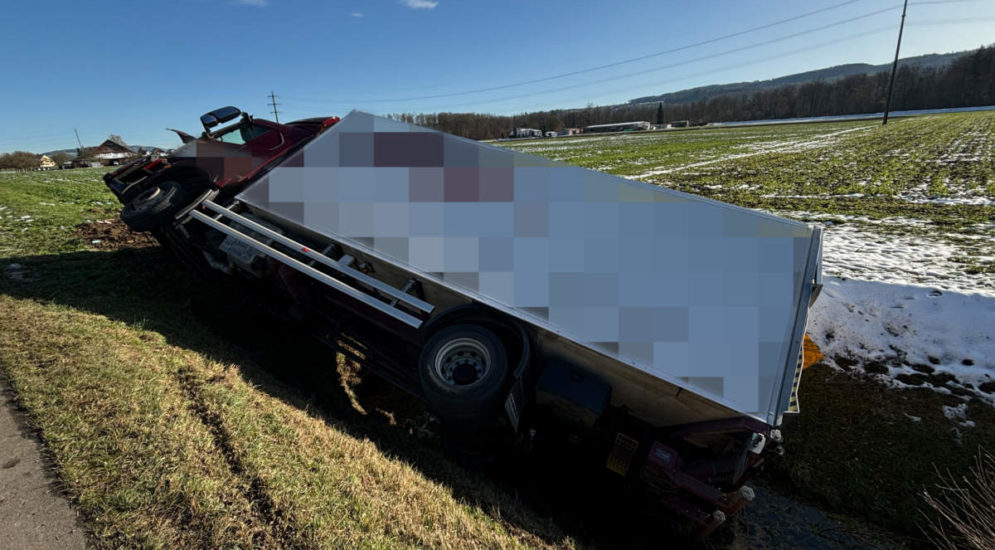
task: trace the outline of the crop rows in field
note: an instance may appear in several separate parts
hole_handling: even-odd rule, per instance
[[[995,269],[995,148],[995,111],[894,119],[885,127],[874,121],[861,121],[689,130],[505,143],[508,148],[753,208],[762,209],[804,221],[823,222],[828,225],[827,239],[843,238],[851,245],[857,230],[870,242],[896,236],[919,236],[920,249],[943,245],[947,273],[940,273],[934,263],[921,266],[928,277],[917,282],[941,284],[943,280],[957,280],[959,289],[991,288]],[[930,255],[921,250],[912,250],[908,239],[892,251],[898,258],[907,257],[913,270]],[[976,284],[963,286],[964,280],[973,278]],[[849,226],[845,234],[839,231],[841,224]],[[879,253],[867,261],[883,258]],[[855,271],[848,265],[847,276]]]
[[[995,116],[989,114],[973,114],[969,116],[938,116],[899,120],[886,127],[874,125],[863,131],[842,135],[835,142],[799,151],[779,151],[718,163],[690,172],[685,171],[646,181],[683,188],[727,187],[732,180],[738,186],[766,196],[785,197],[825,197],[846,196],[894,198],[912,202],[947,202],[969,204],[991,204],[995,196]]]
[[[826,134],[850,131],[866,127],[868,123],[839,122],[820,125],[801,124],[797,125],[710,129],[706,130],[675,130],[664,132],[622,134],[514,142],[503,142],[504,147],[626,177],[641,177],[649,173],[682,169],[702,163],[708,163],[786,149],[800,150],[826,140]]]

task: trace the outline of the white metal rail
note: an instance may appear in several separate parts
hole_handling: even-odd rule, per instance
[[[298,260],[220,221],[194,209],[189,212],[189,216],[244,243],[260,252],[353,298],[415,328],[421,327],[422,320],[400,309]],[[243,226],[252,231],[263,235],[340,273],[356,280],[395,300],[427,314],[434,310],[434,306],[418,298],[380,281],[360,271],[338,262],[298,242],[212,202],[207,200],[201,204],[206,208]]]

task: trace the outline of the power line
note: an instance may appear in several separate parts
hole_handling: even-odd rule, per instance
[[[935,19],[923,21],[911,21],[905,24],[907,26],[920,26],[943,25],[967,23],[977,23],[995,21],[995,16],[989,17],[977,17],[951,18]]]
[[[674,48],[606,64],[583,69],[535,79],[497,86],[457,92],[414,97],[401,100],[392,99],[366,100],[379,102],[396,101],[405,101],[444,98],[498,90],[538,83],[578,75],[674,53],[736,37],[804,18],[858,2],[859,0],[848,0],[844,2],[759,26]],[[299,98],[287,97],[299,101],[354,103],[358,101],[344,100],[331,100]]]
[[[296,101],[332,104],[396,103],[461,96],[517,87],[600,70],[688,49],[753,32],[827,11],[860,1],[850,0],[849,1],[745,30],[667,50],[594,67],[521,82],[451,93],[388,99],[363,99],[341,100],[294,97],[287,98]],[[740,51],[780,41],[842,25],[887,12],[902,6],[900,3],[889,7],[782,37],[736,49],[731,51]],[[688,62],[682,62],[624,75],[566,87],[557,88],[516,97],[524,97],[590,85],[673,67]],[[947,4],[976,2],[980,0],[921,0],[910,4],[919,5]],[[710,56],[699,57],[689,62],[701,61],[732,53],[728,51]]]
[[[690,79],[722,73],[742,67],[766,62],[803,53],[810,51],[893,30],[892,24],[841,37],[837,37],[832,40],[800,48],[793,49],[788,52],[739,63],[719,69],[706,71],[669,79],[667,81],[646,85],[646,87],[658,86]],[[484,103],[497,103],[581,87],[585,85],[563,87],[530,93],[485,100],[476,100],[450,105],[450,108],[476,105]],[[915,23],[922,25],[927,25],[949,22],[945,20],[923,20]],[[981,21],[995,18],[974,18],[961,21],[950,20],[949,23],[972,22]],[[585,100],[582,96],[569,99],[558,100],[563,103]],[[609,94],[622,93],[632,88],[626,87],[604,93]],[[698,60],[676,63],[671,66],[688,64]],[[606,80],[615,80],[622,77],[607,79],[596,82],[600,83]],[[662,69],[658,67],[649,71]],[[634,73],[627,76],[632,76],[639,73]],[[726,52],[715,56],[725,55]]]
[[[624,79],[713,59],[787,40],[815,32],[842,25],[890,11],[895,8],[891,7],[883,10],[878,10],[844,20],[820,26],[768,40],[762,41],[712,54],[668,64],[578,84],[575,84],[512,96],[502,98],[482,100],[464,103],[460,105],[469,105],[518,99],[589,86]]]
[[[694,73],[675,78],[671,78],[664,82],[648,84],[647,87],[657,86],[725,72],[746,66],[754,65],[781,58],[788,57],[814,50],[893,30],[893,26],[889,25],[841,37],[837,37],[832,40],[796,49],[780,54],[743,62],[717,69]],[[531,93],[488,100],[478,100],[450,105],[450,107],[460,107],[485,103],[497,103],[537,95],[536,93]],[[631,87],[626,87],[613,90],[605,93],[610,94],[621,93],[631,89]],[[580,97],[558,101],[568,103],[587,99]],[[555,89],[548,92],[561,91],[561,89]],[[296,112],[301,115],[310,113]],[[537,92],[542,94],[547,92]]]
[[[666,81],[647,85],[646,87],[658,86],[690,79],[722,73],[742,67],[758,64],[773,60],[791,56],[861,38],[893,30],[893,26],[890,25],[869,30],[843,37],[838,37],[826,42],[792,50],[781,54],[765,57],[751,61],[742,62],[721,68],[692,74],[670,79]],[[474,105],[487,102],[496,103],[526,97],[534,94],[516,95],[488,101],[476,101],[454,105],[457,106]],[[614,89],[606,94],[621,93],[631,89],[631,87]],[[584,98],[577,98],[569,101],[579,100]]]

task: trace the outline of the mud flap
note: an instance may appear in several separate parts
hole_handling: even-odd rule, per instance
[[[804,370],[816,363],[822,360],[824,356],[816,345],[806,333],[804,340],[798,363],[794,375],[788,408],[786,412],[791,413],[796,413],[800,412],[799,400],[798,395],[801,377]]]

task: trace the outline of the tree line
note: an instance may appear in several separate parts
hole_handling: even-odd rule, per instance
[[[392,114],[391,118],[474,139],[493,139],[507,136],[514,127],[527,127],[550,131],[598,124],[641,120],[659,123],[687,120],[697,123],[774,119],[883,112],[890,73],[883,71],[875,74],[858,74],[830,81],[820,80],[752,92],[727,94],[700,101],[676,104],[646,103],[600,106],[590,105],[582,109],[540,111],[509,116],[476,113]],[[987,46],[958,58],[944,67],[901,66],[896,74],[891,110],[908,110],[995,105],[995,46]]]
[[[11,153],[7,153],[0,155],[0,170],[34,170],[39,168],[41,160],[40,156],[33,153],[22,151],[16,151]],[[62,167],[62,165],[73,159],[70,155],[61,151],[53,154],[50,157],[57,167]]]
[[[6,153],[0,156],[0,170],[26,170],[37,169],[40,165],[40,158],[33,153],[21,151],[16,151],[12,153]]]

